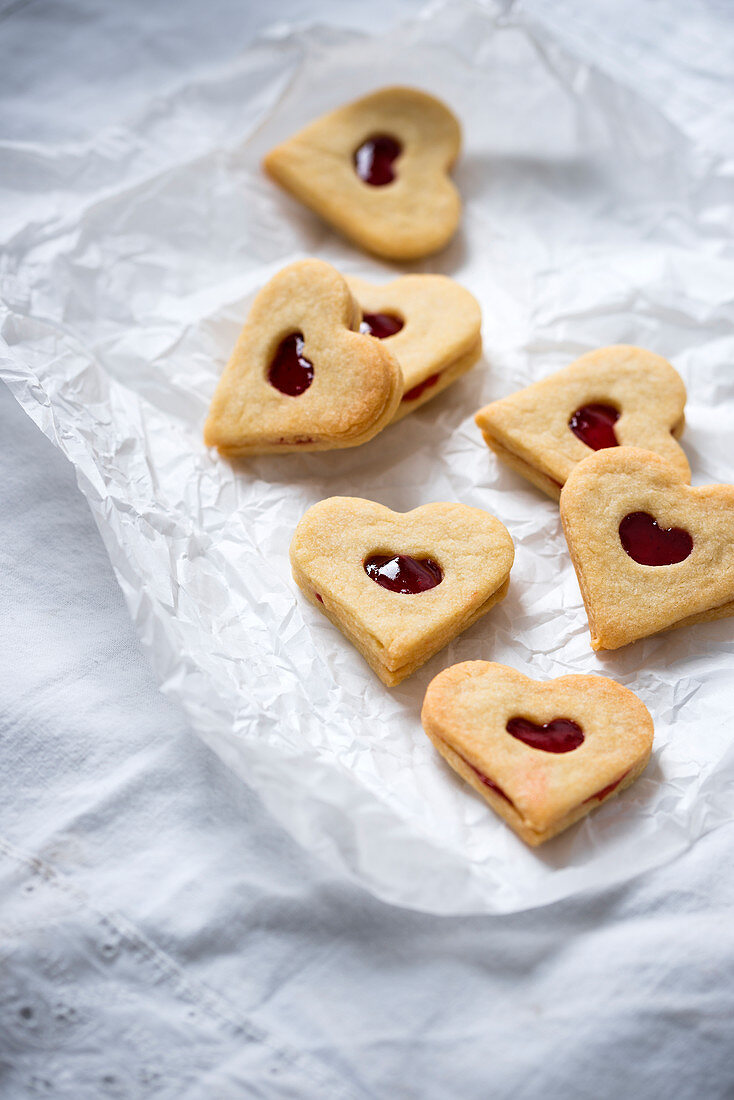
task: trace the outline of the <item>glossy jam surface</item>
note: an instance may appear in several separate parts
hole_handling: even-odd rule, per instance
[[[322,596],[317,592],[314,592],[315,596],[318,601],[322,604],[324,603]]]
[[[395,177],[394,163],[402,152],[402,145],[394,138],[388,135],[374,135],[361,144],[354,153],[354,165],[357,174],[362,181],[372,186],[383,186],[393,181]]]
[[[396,334],[404,327],[404,322],[395,315],[383,313],[364,313],[359,330],[361,334],[371,335],[379,339],[384,339]]]
[[[543,725],[538,725],[526,718],[514,717],[507,722],[506,728],[507,732],[530,747],[552,753],[564,753],[572,751],[580,746],[584,740],[582,728],[575,722],[566,718],[556,718]]]
[[[314,371],[313,364],[303,355],[304,341],[302,333],[296,332],[284,338],[279,345],[269,367],[268,378],[270,384],[283,393],[290,396],[298,396],[307,390],[313,381]]]
[[[392,592],[403,594],[416,594],[436,587],[443,580],[443,573],[440,566],[430,558],[416,559],[408,555],[373,555],[364,562],[365,573],[376,583]]]
[[[640,564],[655,566],[674,564],[682,561],[690,555],[693,545],[692,536],[684,529],[675,527],[666,529],[659,527],[653,516],[645,512],[634,512],[625,516],[619,526],[619,535],[624,550],[632,559]]]
[[[585,800],[584,799],[584,804],[596,800],[602,800],[612,793],[617,788],[624,778],[628,775],[628,770],[616,780]]]
[[[569,427],[580,440],[593,450],[619,446],[614,429],[614,425],[620,414],[614,407],[602,404],[589,404],[576,410],[569,421]]]
[[[422,396],[425,392],[436,384],[440,376],[440,372],[430,376],[403,394],[402,401],[412,401]]]

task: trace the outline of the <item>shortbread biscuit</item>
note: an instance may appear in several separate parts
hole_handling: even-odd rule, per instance
[[[363,249],[393,260],[419,259],[442,248],[452,236],[458,224],[461,208],[459,195],[448,174],[460,151],[461,135],[458,120],[442,102],[416,89],[390,86],[366,96],[317,119],[266,155],[263,167],[273,179]]]
[[[571,675],[540,683],[504,665],[471,660],[445,669],[428,685],[421,716],[426,733],[449,765],[471,785],[529,846],[537,846],[573,824],[603,802],[625,789],[640,775],[649,760],[653,739],[653,723],[647,708],[631,691],[602,676]]]
[[[293,577],[308,599],[336,625],[356,647],[387,686],[397,685],[506,595],[514,553],[513,541],[502,522],[484,511],[456,503],[431,503],[402,515],[370,500],[334,496],[310,507],[296,527],[290,550]]]
[[[691,489],[682,473],[651,452],[627,447],[601,451],[584,460],[569,477],[561,494],[560,515],[588,616],[593,649],[615,649],[640,638],[675,627],[734,615],[734,486],[717,484]]]
[[[327,263],[312,259],[293,263],[278,273],[259,293],[215,392],[204,432],[206,445],[217,447],[224,455],[323,450],[355,446],[372,438],[391,421],[401,399],[403,383],[399,364],[386,346],[358,332],[362,314],[341,275]]]
[[[685,454],[676,440],[683,430],[686,394],[683,381],[669,362],[654,353],[628,345],[616,345],[589,352],[564,369],[520,391],[480,409],[475,418],[487,444],[500,459],[556,500],[564,483],[576,465],[600,448],[618,445],[642,447],[655,452],[672,465],[685,480],[690,481],[690,470]]]
[[[376,285],[355,277],[347,277],[347,282],[363,313],[362,330],[382,339],[401,365],[405,390],[393,420],[401,419],[444,390],[475,364],[481,354],[481,311],[478,303],[471,293],[447,276],[433,274],[411,274],[382,285]]]

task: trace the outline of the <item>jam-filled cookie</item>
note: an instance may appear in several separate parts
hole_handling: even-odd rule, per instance
[[[403,379],[398,362],[385,345],[358,332],[362,313],[340,274],[327,263],[314,259],[295,262],[278,273],[259,293],[215,392],[204,432],[205,442],[227,455],[322,450],[355,446],[370,439],[392,420],[403,394]]]
[[[592,647],[596,650],[617,648],[633,641],[671,628],[734,615],[734,486],[717,484],[691,489],[682,472],[649,451],[627,447],[602,451],[586,459],[569,477],[559,499],[561,518],[589,620]]]
[[[471,293],[448,277],[434,274],[411,274],[382,285],[376,285],[355,277],[347,277],[347,282],[362,311],[361,331],[382,339],[399,361],[403,374],[405,390],[393,419],[398,420],[441,392],[473,366],[481,355],[481,311],[478,303]]]
[[[676,440],[683,430],[686,393],[683,381],[668,361],[650,351],[627,345],[616,345],[589,352],[562,370],[514,394],[490,404],[475,415],[486,442],[499,458],[556,500],[564,483],[577,464],[599,449],[630,445],[656,452],[690,482],[690,470],[685,454]]]
[[[426,733],[449,765],[476,790],[528,845],[536,846],[556,835],[631,784],[644,769],[650,756],[653,740],[653,723],[647,708],[631,691],[602,676],[570,675],[546,682],[537,682],[508,667],[483,661],[469,661],[447,668],[431,681],[426,693],[421,716]]]
[[[359,498],[333,497],[309,507],[295,530],[290,552],[293,577],[308,599],[347,636],[387,686],[401,682],[505,596],[515,552],[510,534],[498,519],[479,509],[455,503],[431,503],[404,514],[394,512],[380,504]]]
[[[456,230],[461,210],[459,195],[448,174],[460,151],[461,135],[458,121],[445,105],[432,96],[410,87],[388,87],[359,99],[316,120],[265,155],[264,168],[273,179],[363,249],[393,260],[409,260],[424,257],[443,247]]]

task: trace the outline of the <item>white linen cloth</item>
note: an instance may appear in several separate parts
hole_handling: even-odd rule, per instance
[[[729,826],[704,838],[685,858],[626,886],[529,913],[499,918],[440,919],[389,908],[327,874],[276,828],[245,788],[188,734],[180,714],[156,693],[94,527],[65,464],[3,393],[2,493],[4,649],[0,675],[4,705],[0,732],[6,781],[0,823],[4,854],[0,912],[0,1081],[8,1096],[421,1096],[726,1096],[732,1094],[731,1032],[734,947],[730,916],[734,890],[727,872],[734,832]],[[39,144],[63,136],[43,133],[43,96],[68,96],[70,142],[138,96],[158,91],[190,62],[190,27],[199,26],[198,49],[221,58],[253,33],[237,5],[175,6],[153,32],[156,12],[30,3],[0,22],[16,94],[38,96]],[[714,8],[700,9],[690,32],[708,60],[691,75],[692,103],[681,94],[682,73],[669,106],[706,136],[712,113],[726,126],[726,42],[732,43],[732,26]],[[600,8],[599,25],[585,23],[569,4],[550,10],[561,30],[566,20],[595,61],[619,65],[631,10]],[[650,95],[659,95],[662,63],[684,55],[670,4],[634,37],[636,56],[653,56]],[[23,50],[42,46],[50,51],[48,87],[22,90]],[[73,49],[75,19],[97,29],[99,52],[79,59]],[[84,97],[68,74],[80,65],[87,85]],[[141,60],[134,77],[126,73],[131,52]],[[114,75],[118,100],[102,92]]]

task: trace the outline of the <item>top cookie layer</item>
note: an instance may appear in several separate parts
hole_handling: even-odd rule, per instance
[[[357,445],[375,436],[391,419],[402,396],[402,375],[397,361],[382,343],[355,331],[362,315],[340,273],[319,259],[295,262],[278,273],[258,294],[215,393],[205,428],[205,442],[229,455],[296,450],[320,450]],[[269,381],[269,372],[281,341],[296,332],[303,337],[302,354],[313,367],[313,381],[297,397],[281,391]]]
[[[304,514],[295,531],[290,552],[294,575],[301,588],[319,601],[319,606],[347,633],[387,683],[397,683],[473,621],[503,595],[514,558],[513,542],[505,526],[495,517],[482,510],[455,503],[432,503],[405,513],[395,513],[381,504],[359,498],[335,497],[317,502]],[[417,594],[397,594],[375,583],[365,572],[365,562],[374,555],[406,555],[418,561],[429,559],[439,566],[443,578],[435,587]]]
[[[442,102],[423,92],[405,87],[389,87],[359,99],[316,120],[265,155],[264,167],[271,177],[360,246],[383,257],[400,260],[416,259],[431,254],[444,246],[457,228],[461,207],[458,191],[447,175],[460,150],[461,134],[458,120]],[[401,150],[394,164],[395,179],[383,186],[372,186],[361,179],[355,168],[355,155],[368,139],[384,135],[398,142]]]
[[[560,489],[577,464],[595,452],[571,430],[570,419],[577,410],[596,404],[610,406],[619,413],[613,429],[619,445],[640,447],[656,453],[673,467],[678,475],[690,482],[690,470],[685,454],[674,438],[683,428],[686,394],[683,381],[667,360],[647,350],[627,345],[617,345],[599,349],[586,354],[564,369],[514,394],[488,405],[477,413],[476,420],[489,445],[512,465],[514,460],[527,476],[551,495],[558,497]]]
[[[560,514],[589,619],[593,649],[615,649],[639,638],[689,622],[734,614],[734,486],[712,485],[692,489],[672,466],[650,452],[631,447],[602,450],[581,463],[568,479],[561,495]],[[665,547],[669,539],[673,542],[669,563],[647,563],[634,544],[625,548],[623,537],[631,516],[643,529],[642,538]]]
[[[538,843],[590,810],[606,793],[607,785],[620,786],[631,770],[640,771],[649,756],[653,738],[653,723],[645,706],[631,691],[605,677],[572,675],[541,683],[503,665],[472,660],[445,669],[428,686],[421,715],[424,728],[448,762],[487,798],[492,790],[500,796],[491,803],[529,844]],[[562,719],[576,724],[582,744],[562,753],[544,751],[512,736],[508,730],[511,719],[523,719],[538,727]],[[491,788],[481,781],[481,776],[493,783]]]
[[[402,369],[405,390],[404,399],[395,415],[395,420],[433,397],[474,364],[481,354],[481,312],[478,302],[470,292],[450,278],[435,274],[410,274],[380,285],[352,276],[346,278],[349,288],[365,314],[385,314],[399,318],[403,327],[385,339],[385,345],[398,360]],[[414,395],[415,388],[423,386],[428,380],[430,384],[420,396]]]

